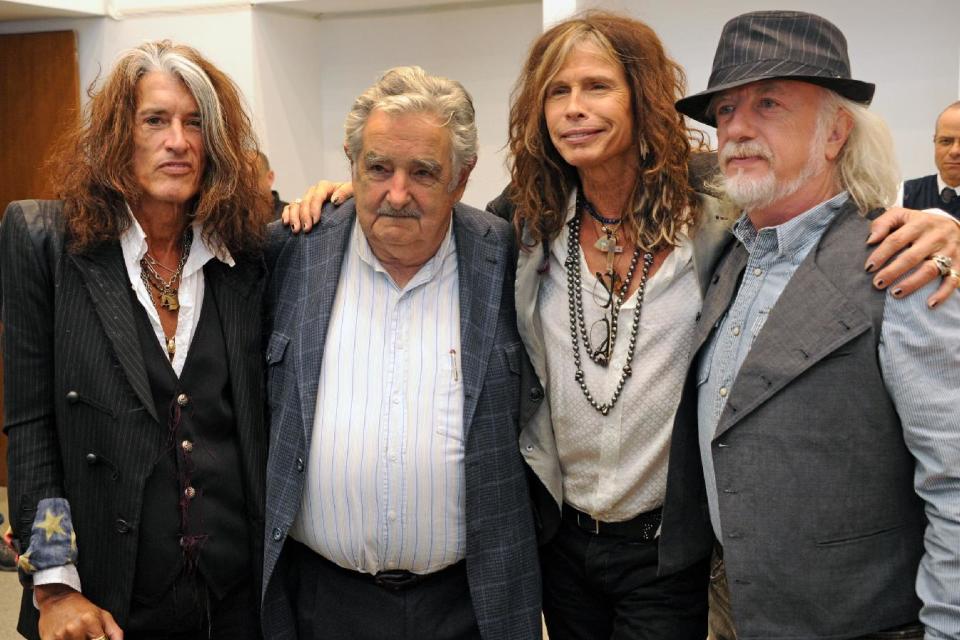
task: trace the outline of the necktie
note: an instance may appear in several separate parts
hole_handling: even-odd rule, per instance
[[[940,197],[943,203],[950,204],[957,196],[957,191],[950,187],[946,187],[940,192]]]

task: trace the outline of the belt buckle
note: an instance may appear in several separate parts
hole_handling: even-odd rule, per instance
[[[374,583],[379,587],[394,591],[402,590],[417,583],[421,580],[422,576],[406,571],[386,571],[374,574]]]
[[[599,536],[599,527],[600,521],[594,518],[587,516],[592,523],[592,533]],[[581,515],[587,515],[577,511],[577,523],[582,529],[590,531],[590,528],[584,526],[581,520]]]

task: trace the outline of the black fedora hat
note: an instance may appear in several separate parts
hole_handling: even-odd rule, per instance
[[[722,32],[715,56],[707,90],[681,99],[675,104],[678,111],[702,123],[715,126],[715,119],[707,111],[711,98],[719,92],[761,80],[780,78],[799,80],[823,86],[853,101],[869,104],[873,97],[875,84],[852,80],[845,36],[834,24],[817,15],[792,11],[762,11],[743,14],[727,22]]]

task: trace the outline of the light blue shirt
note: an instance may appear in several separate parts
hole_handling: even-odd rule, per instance
[[[926,300],[940,284],[939,280],[916,293],[900,300],[890,299],[885,303],[878,357],[885,384],[902,423],[905,443],[916,460],[915,489],[924,502],[929,525],[925,534],[925,552],[918,571],[916,590],[923,603],[920,619],[926,628],[926,640],[960,639],[960,299],[955,295],[932,312],[926,306]],[[801,262],[818,242],[849,196],[844,192],[783,224],[757,231],[746,216],[740,217],[732,232],[750,254],[737,297],[704,347],[698,367],[698,403],[699,439],[711,521],[717,538],[722,540],[717,488],[710,443],[741,366],[770,311]]]

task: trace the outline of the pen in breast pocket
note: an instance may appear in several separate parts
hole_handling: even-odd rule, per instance
[[[452,376],[453,381],[456,382],[459,380],[458,368],[457,363],[457,353],[455,349],[451,348],[449,352],[451,360]]]

